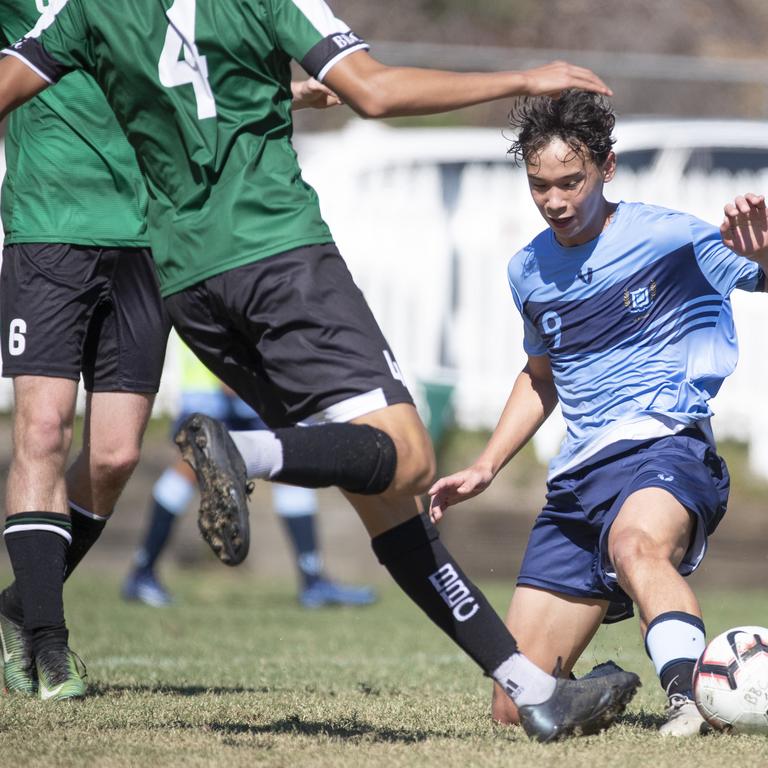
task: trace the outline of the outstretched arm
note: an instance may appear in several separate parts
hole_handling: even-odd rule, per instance
[[[49,83],[21,61],[10,55],[0,59],[0,121],[14,109],[32,98],[47,87]]]
[[[762,267],[764,271],[768,273],[768,213],[764,196],[751,193],[747,193],[724,206],[724,219],[720,228],[723,243],[732,250],[739,254],[755,261]]]
[[[590,70],[559,61],[535,69],[489,73],[462,73],[419,68],[391,67],[380,63],[363,50],[351,54],[334,65],[324,78],[324,82],[360,115],[375,118],[440,113],[494,100],[517,96],[556,95],[566,88],[577,88],[611,96],[611,91],[600,78]]]
[[[558,401],[548,356],[529,356],[528,363],[516,380],[497,426],[487,445],[479,457],[470,467],[438,480],[428,491],[431,499],[430,516],[433,522],[439,521],[447,508],[477,495],[487,488],[498,473],[529,440],[553,410]]]

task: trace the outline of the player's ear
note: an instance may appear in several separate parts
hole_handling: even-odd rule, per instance
[[[602,174],[604,183],[610,182],[614,178],[616,170],[616,157],[614,152],[610,151],[602,167]]]

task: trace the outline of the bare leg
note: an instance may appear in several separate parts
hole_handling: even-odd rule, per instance
[[[37,376],[19,376],[14,379],[14,392],[15,398],[13,431],[14,439],[13,455],[8,477],[6,493],[6,508],[8,516],[27,511],[47,511],[68,515],[67,493],[64,470],[71,442],[77,389],[77,381]]]
[[[552,671],[560,658],[562,664],[561,674],[567,677],[599,627],[607,607],[607,601],[575,597],[528,586],[520,586],[515,590],[506,618],[506,625],[515,637],[522,652],[543,670]],[[495,721],[506,724],[518,724],[517,707],[504,693],[498,684],[494,684],[492,704],[492,715]]]
[[[660,730],[663,735],[690,736],[700,734],[705,725],[692,699],[692,678],[695,661],[705,647],[705,631],[697,598],[677,569],[689,546],[695,529],[695,517],[664,489],[646,488],[632,494],[624,504],[611,528],[609,536],[609,552],[619,583],[639,606],[642,633],[662,686],[669,697],[667,720]]]
[[[143,435],[151,413],[154,395],[124,392],[88,393],[86,416],[82,450],[66,474],[70,499],[80,507],[100,517],[110,517],[117,500],[138,463]]]

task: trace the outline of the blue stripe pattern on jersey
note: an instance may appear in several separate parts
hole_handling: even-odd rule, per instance
[[[569,248],[561,247],[548,229],[510,260],[508,274],[513,296],[525,322],[525,350],[532,355],[548,355],[568,433],[560,455],[552,462],[551,473],[572,462],[619,425],[647,418],[685,426],[712,415],[708,403],[735,366],[738,352],[729,295],[736,287],[754,291],[764,284],[764,276],[756,264],[727,250],[715,228],[687,214],[638,203],[621,203],[605,231],[590,243]]]

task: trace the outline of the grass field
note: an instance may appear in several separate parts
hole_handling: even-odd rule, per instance
[[[395,590],[384,590],[380,604],[366,610],[300,610],[289,587],[270,586],[228,571],[208,569],[198,573],[177,572],[168,579],[181,601],[164,611],[118,601],[118,581],[108,572],[84,570],[66,589],[71,644],[87,662],[90,693],[85,701],[48,704],[20,697],[0,696],[0,766],[309,766],[326,767],[378,766],[418,768],[422,766],[632,766],[768,766],[768,738],[718,735],[681,743],[662,741],[655,732],[665,701],[639,643],[635,621],[604,629],[585,655],[580,672],[609,657],[641,674],[644,685],[618,726],[601,735],[548,746],[529,743],[520,731],[490,724],[488,681]],[[768,592],[704,594],[710,634],[740,623],[768,623]],[[487,585],[490,598],[502,610],[508,598],[509,586]]]

